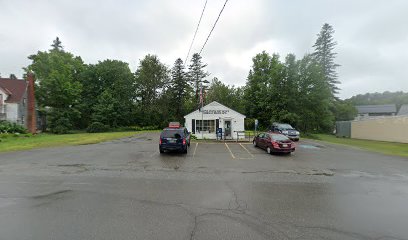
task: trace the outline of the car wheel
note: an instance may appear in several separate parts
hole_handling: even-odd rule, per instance
[[[164,150],[160,149],[159,150],[160,153],[164,153]]]
[[[186,147],[183,152],[183,153],[187,154],[188,152],[188,147],[186,145]]]
[[[268,148],[266,150],[268,154],[271,154],[272,152],[270,147],[266,147]]]
[[[256,147],[257,147],[257,145],[256,141],[253,141],[253,146]]]

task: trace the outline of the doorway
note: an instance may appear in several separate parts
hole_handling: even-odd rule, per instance
[[[225,135],[225,139],[232,139],[231,132],[231,120],[225,120],[224,123],[224,129]]]

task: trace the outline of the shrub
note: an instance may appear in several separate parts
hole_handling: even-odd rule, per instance
[[[144,128],[143,126],[141,130],[155,130],[159,129],[158,126],[145,126]]]
[[[94,122],[92,123],[88,126],[87,131],[88,133],[92,133],[105,132],[109,130],[109,127],[100,122]]]
[[[50,125],[51,131],[52,133],[59,134],[64,134],[68,133],[71,129],[72,128],[72,124],[71,124],[69,119],[64,117],[62,117],[58,119],[55,119],[52,125],[51,127]]]
[[[12,123],[7,121],[0,121],[0,133],[19,133],[23,134],[28,132],[27,131],[25,127],[16,123]]]

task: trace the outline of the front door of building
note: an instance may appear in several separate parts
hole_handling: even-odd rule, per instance
[[[224,127],[225,139],[230,139],[232,138],[231,133],[231,120],[225,120],[224,123]]]

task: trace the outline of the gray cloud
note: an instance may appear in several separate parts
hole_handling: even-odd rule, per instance
[[[287,53],[294,53],[300,58],[306,53],[313,51],[312,46],[323,23],[327,22],[333,25],[336,31],[334,38],[338,43],[336,50],[338,54],[337,62],[342,65],[338,70],[341,90],[340,97],[344,98],[359,93],[388,90],[393,91],[399,90],[408,91],[408,82],[405,67],[408,57],[408,29],[406,28],[408,4],[405,0],[381,1],[374,2],[369,0],[351,1],[304,0],[282,1],[260,0],[256,1],[230,0],[227,5],[215,30],[202,54],[210,72],[224,82],[238,86],[244,85],[251,65],[252,57],[263,50],[280,53],[282,61]],[[14,73],[21,76],[22,72],[21,68],[29,64],[27,56],[41,50],[47,50],[52,41],[56,36],[60,37],[66,50],[81,56],[88,64],[109,58],[127,61],[135,71],[139,60],[147,53],[157,54],[163,62],[171,66],[178,57],[185,58],[204,1],[191,1],[185,0],[171,1],[157,0],[147,1],[115,0],[91,1],[69,0],[48,1],[44,0],[32,1],[17,0],[13,1],[0,0],[0,9],[4,12],[0,16],[0,73],[4,76]],[[192,52],[198,52],[205,40],[225,0],[209,0]]]

